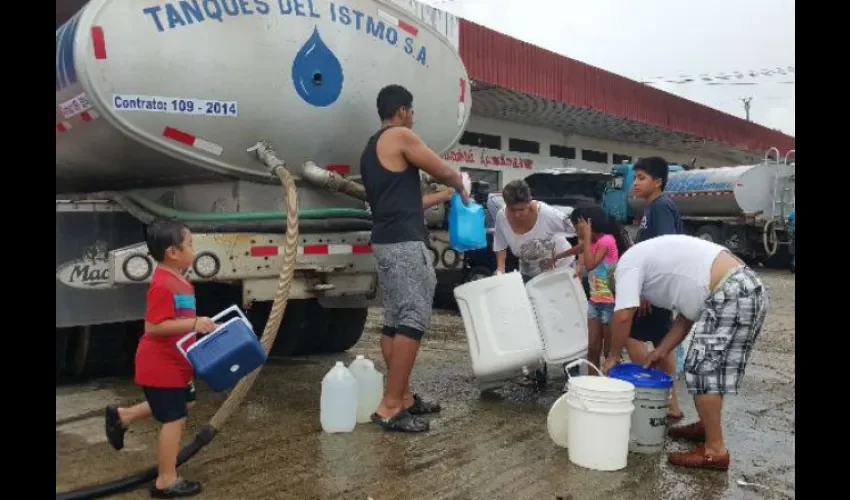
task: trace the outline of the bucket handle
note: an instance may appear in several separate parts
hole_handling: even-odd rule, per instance
[[[588,367],[592,367],[600,376],[605,376],[600,369],[590,362],[585,359],[577,359],[563,366],[567,379],[571,378],[570,377],[569,370],[574,367],[585,363]]]
[[[182,346],[191,338],[196,335],[195,331],[190,332],[177,341],[176,346],[181,354],[188,359],[187,352],[211,337],[216,333],[222,329],[220,327],[197,342],[190,346],[188,350]],[[241,309],[237,305],[233,305],[220,312],[211,318],[212,322],[217,323],[222,318],[230,314],[235,313],[251,328],[251,324]]]
[[[564,371],[568,381],[570,377],[569,370],[574,367],[584,364],[588,366],[593,368],[599,375],[603,377],[605,376],[600,369],[590,362],[585,359],[580,358],[569,363],[563,366]],[[573,394],[574,400],[578,402],[586,412],[590,410],[582,399],[578,394]]]

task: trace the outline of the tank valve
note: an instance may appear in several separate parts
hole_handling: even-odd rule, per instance
[[[265,141],[259,141],[247,149],[247,152],[256,152],[257,157],[269,168],[273,176],[277,177],[277,170],[286,167],[285,161],[278,158],[276,153],[270,144]]]

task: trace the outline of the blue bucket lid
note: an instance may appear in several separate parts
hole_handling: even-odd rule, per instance
[[[632,383],[635,386],[641,388],[656,388],[660,389],[672,387],[673,383],[672,377],[666,373],[660,370],[652,368],[646,369],[640,365],[633,363],[622,363],[610,369],[608,373],[609,377]]]

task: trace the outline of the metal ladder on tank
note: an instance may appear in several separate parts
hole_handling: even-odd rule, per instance
[[[777,147],[771,147],[766,153],[764,161],[766,165],[771,165],[771,153],[775,153],[772,163],[775,165],[775,172],[772,189],[772,207],[770,219],[780,226],[784,226],[790,213],[788,198],[789,193],[791,192],[790,183],[793,177],[789,170],[794,168],[794,163],[788,164],[789,157],[794,154],[794,150],[789,150],[783,158],[780,158],[781,154]],[[793,196],[790,204],[793,208]]]
[[[795,150],[792,149],[787,152],[780,163],[779,158],[779,151],[775,148],[771,148],[777,152],[776,164],[777,170],[774,180],[772,206],[773,217],[782,226],[786,225],[787,219],[795,205],[795,193],[791,186],[793,181],[795,181],[795,161],[788,161],[795,156]]]

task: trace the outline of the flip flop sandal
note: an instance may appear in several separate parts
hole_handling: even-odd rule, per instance
[[[437,403],[424,401],[419,395],[413,393],[414,404],[407,408],[407,410],[412,416],[439,413],[441,410],[441,405]]]
[[[372,414],[371,418],[372,422],[378,424],[386,430],[407,433],[417,433],[429,431],[430,426],[427,420],[414,416],[407,410],[403,410],[394,416],[386,418],[380,416],[376,413]]]
[[[108,443],[116,450],[121,450],[124,446],[124,436],[128,428],[121,423],[117,407],[113,406],[107,406],[105,412],[105,430]]]
[[[191,497],[199,494],[202,490],[201,484],[197,482],[179,478],[176,482],[170,486],[164,489],[159,489],[154,485],[151,487],[150,492],[152,498],[158,498],[162,499],[173,498]]]

